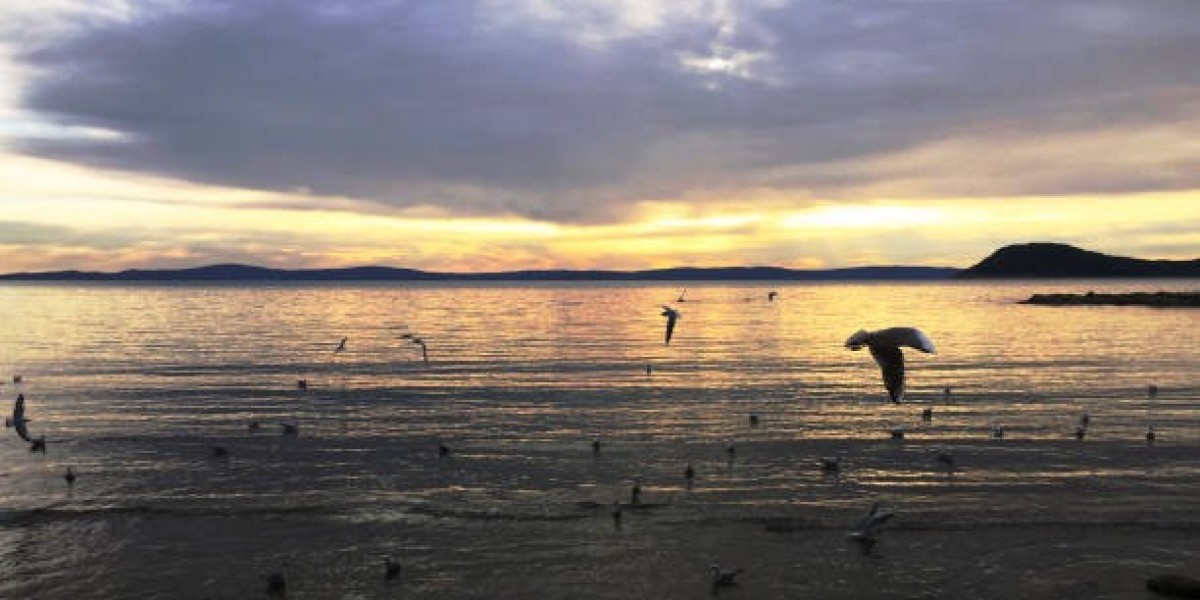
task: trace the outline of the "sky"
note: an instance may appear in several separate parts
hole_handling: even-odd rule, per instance
[[[1168,259],[1200,258],[1200,3],[1193,0],[595,0],[0,0],[0,272],[181,267],[230,262],[294,268],[382,265],[460,272],[550,268],[632,269],[683,266],[770,265],[805,269],[894,264],[966,267],[1007,243],[1055,240],[1113,254]]]

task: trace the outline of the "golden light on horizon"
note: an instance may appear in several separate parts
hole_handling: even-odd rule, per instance
[[[86,168],[47,160],[1,156],[0,199],[6,208],[3,220],[49,228],[37,235],[17,229],[0,242],[0,256],[8,271],[77,268],[100,270],[162,266],[174,267],[235,261],[287,267],[334,267],[375,264],[447,271],[511,270],[533,268],[635,269],[685,266],[778,265],[801,269],[890,263],[966,266],[1002,244],[1026,241],[1076,239],[1082,246],[1105,250],[1115,228],[1133,227],[1150,247],[1200,248],[1200,231],[1180,224],[1200,222],[1200,193],[1190,191],[1077,198],[1037,197],[951,199],[905,198],[851,202],[822,201],[749,191],[743,198],[725,191],[721,199],[695,198],[629,203],[627,221],[566,224],[518,217],[461,216],[421,207],[397,208],[365,200],[229,188]],[[1186,254],[1160,252],[1150,258],[1195,258]]]

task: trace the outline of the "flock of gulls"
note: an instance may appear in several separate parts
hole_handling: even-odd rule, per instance
[[[859,330],[850,336],[843,345],[852,352],[867,348],[880,370],[884,387],[891,401],[898,404],[904,400],[906,375],[903,348],[907,347],[925,353],[936,353],[935,347],[928,335],[915,327],[892,327],[873,331]],[[868,548],[875,544],[882,529],[895,515],[875,502],[865,515],[848,530],[848,537]],[[44,435],[35,437],[30,433],[24,393],[18,392],[11,416],[5,419],[5,427],[13,429],[21,440],[29,445],[29,451],[45,453],[48,441]],[[741,568],[726,569],[715,563],[710,566],[712,591],[715,596],[720,589],[736,585],[738,577],[745,571]],[[289,566],[284,562],[281,570],[265,575],[266,591],[271,596],[286,596]],[[664,344],[669,345],[682,315],[680,310],[664,304],[661,314],[665,319]],[[382,576],[387,582],[398,578],[402,570],[402,564],[391,555],[383,558]],[[837,458],[826,457],[819,460],[819,469],[823,474],[834,476],[840,473],[841,467]],[[422,362],[430,363],[426,342],[414,333],[404,333],[400,337],[420,347]],[[1087,436],[1091,416],[1085,412],[1080,417],[1073,436],[1080,441]],[[637,506],[641,503],[641,479],[635,478],[629,491],[630,505]],[[934,459],[949,472],[955,467],[953,455],[939,451]],[[614,500],[610,514],[616,528],[621,526],[623,506],[619,500]],[[280,435],[299,436],[299,426],[293,422],[280,422]],[[697,473],[689,461],[683,473],[687,489],[692,488]],[[71,465],[62,476],[68,486],[74,486],[78,476]],[[334,355],[347,351],[348,338],[343,337],[333,350]],[[439,442],[438,458],[446,458],[452,453],[448,445]],[[226,447],[213,447],[213,456],[220,458],[230,456]],[[992,438],[1004,438],[1004,427],[998,424],[993,426]],[[262,425],[253,420],[248,426],[249,434],[261,433]],[[904,439],[904,428],[898,427],[891,430],[892,439]],[[1147,443],[1153,443],[1156,437],[1153,425],[1149,425],[1146,434]],[[736,449],[732,443],[725,447],[729,460],[734,461]],[[592,452],[599,455],[602,443],[599,438],[592,441]],[[921,415],[922,420],[931,421],[933,408],[925,408]],[[1158,388],[1151,384],[1146,391],[1151,400],[1157,396]],[[23,380],[22,375],[13,375],[12,382],[19,390]],[[750,413],[749,424],[753,427],[759,424],[758,414]],[[767,293],[767,302],[774,302],[779,296],[775,290]],[[296,387],[302,390],[308,387],[307,379],[299,379]],[[685,303],[687,292],[684,288],[676,302]],[[943,392],[948,399],[952,391],[948,387]],[[646,374],[651,374],[653,368],[647,363]]]

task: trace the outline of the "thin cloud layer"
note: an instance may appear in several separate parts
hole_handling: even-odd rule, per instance
[[[231,187],[364,199],[400,208],[432,207],[459,215],[513,215],[558,222],[620,222],[633,202],[728,198],[747,188],[784,191],[798,198],[1062,195],[1200,188],[1199,107],[1200,4],[1186,0],[991,0],[810,0],[794,2],[502,2],[490,0],[324,2],[231,0],[220,2],[134,4],[121,12],[54,32],[16,55],[32,72],[22,107],[58,124],[116,132],[102,137],[44,136],[17,139],[18,151],[32,155]]]

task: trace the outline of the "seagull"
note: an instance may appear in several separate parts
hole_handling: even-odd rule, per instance
[[[863,542],[874,542],[877,531],[888,521],[893,518],[894,514],[886,511],[880,511],[880,507],[879,503],[874,503],[865,517],[859,521],[849,533],[850,537]]]
[[[12,380],[13,384],[18,384],[22,383],[23,377],[22,379],[22,375],[16,374],[18,375],[13,375]]]
[[[820,458],[820,468],[823,474],[828,475],[837,475],[840,471],[840,466],[838,458]]]
[[[297,382],[297,389],[304,390],[306,390],[308,386],[307,381],[306,379],[299,379]]]
[[[749,416],[749,424],[751,427],[755,427],[759,425],[759,416],[755,413],[751,413]]]
[[[349,338],[343,337],[338,345],[333,352],[338,353],[342,352],[346,350],[346,343]]]
[[[935,457],[936,462],[944,466],[948,474],[953,473],[955,466],[954,456],[946,452],[938,452]]]
[[[1079,426],[1085,430],[1089,427],[1090,423],[1090,417],[1089,413],[1085,412],[1080,416]]]
[[[390,556],[384,557],[384,570],[385,580],[394,580],[400,575],[401,569],[401,563]]]
[[[77,478],[71,466],[68,466],[65,474],[64,475],[64,479],[69,486],[73,486]]]
[[[1157,385],[1150,384],[1147,389],[1147,397],[1152,399],[1156,397],[1158,393],[1158,389]]]
[[[1153,425],[1149,425],[1145,437],[1146,441],[1150,444],[1153,444],[1156,438],[1155,430]]]
[[[933,416],[933,408],[925,408],[922,412],[921,417],[923,421],[931,421]]]
[[[736,577],[740,574],[744,572],[745,569],[737,568],[726,570],[721,569],[718,564],[713,563],[710,567],[712,575],[712,584],[714,591],[718,588],[736,585]]]
[[[778,292],[776,291],[770,291],[767,296],[768,302],[773,302],[776,298],[778,296]]]
[[[601,449],[601,439],[597,438],[593,440],[592,445],[593,454],[598,455]]]
[[[993,426],[992,433],[992,438],[997,439],[1002,439],[1005,434],[1004,426],[998,424]]]
[[[641,489],[640,482],[635,480],[633,487],[631,489],[631,500],[630,505],[636,506],[639,504],[640,500]]]
[[[685,298],[687,290],[687,288],[683,288],[677,300],[677,302],[685,302]]]
[[[903,399],[905,390],[904,375],[904,359],[900,346],[907,346],[928,353],[936,353],[935,347],[928,336],[918,329],[909,327],[895,327],[871,332],[860,330],[851,336],[845,344],[848,349],[856,351],[866,346],[881,369],[885,386],[892,401],[898,403]]]
[[[690,489],[693,485],[695,475],[695,471],[690,461],[686,466],[684,473],[685,478],[687,487]]]
[[[736,456],[736,447],[732,442],[726,445],[726,451],[727,457],[730,462],[734,461]]]
[[[668,306],[662,304],[663,311],[660,316],[667,317],[665,336],[665,344],[669,345],[677,321],[681,315],[680,315],[679,311]]]
[[[12,416],[6,420],[6,427],[14,427],[19,437],[28,442],[31,441],[28,434],[26,423],[28,421],[25,416],[25,400],[23,394],[18,394],[14,406]]]
[[[295,423],[285,422],[280,422],[281,430],[281,435],[290,436],[298,436],[298,427]]]
[[[1086,428],[1082,426],[1078,426],[1075,430],[1074,435],[1077,440],[1083,440],[1086,435]]]
[[[438,454],[439,458],[444,457],[448,457],[450,454],[450,448],[443,443],[439,443],[438,448]]]
[[[284,562],[283,570],[269,574],[266,578],[267,583],[266,587],[266,591],[270,596],[283,597],[286,593],[287,581],[286,574],[287,566]]]
[[[612,504],[611,513],[615,528],[620,528],[621,521],[622,515],[622,508],[619,500],[614,500]]]
[[[645,374],[648,376],[652,375],[652,367],[651,363],[647,363],[645,366]]]
[[[30,449],[31,452],[45,452],[45,436],[35,438],[31,438],[27,429],[27,423],[31,420],[26,418],[25,413],[25,399],[23,394],[18,394],[14,406],[13,412],[11,418],[6,420],[6,424],[10,424],[22,440],[31,444]]]
[[[896,440],[903,440],[905,435],[905,431],[903,427],[898,426],[891,429],[890,433],[891,439]]]
[[[248,432],[252,435],[257,433],[261,430],[261,425],[256,421],[251,421],[248,425]]]
[[[428,364],[428,360],[427,347],[425,342],[421,338],[417,337],[410,338],[413,343],[420,346],[422,351],[422,356],[424,364]]]
[[[229,454],[228,450],[222,446],[214,446],[213,449],[213,456],[216,458],[228,458]]]

